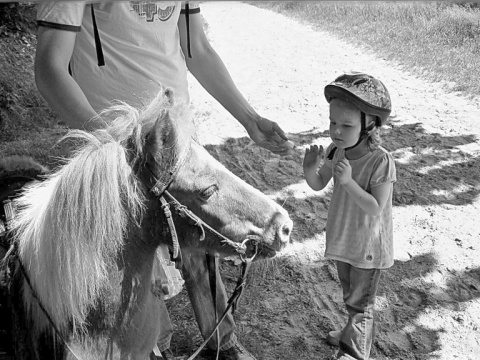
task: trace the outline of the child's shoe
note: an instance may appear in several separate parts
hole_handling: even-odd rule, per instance
[[[335,346],[339,346],[339,343],[341,335],[341,330],[337,330],[333,331],[330,331],[327,336],[326,340],[328,344]]]

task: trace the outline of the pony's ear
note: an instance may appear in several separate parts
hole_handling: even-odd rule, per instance
[[[176,137],[175,128],[169,115],[168,110],[164,110],[162,115],[158,117],[153,128],[146,136],[144,148],[144,164],[151,170],[149,171],[158,176],[167,168],[169,163],[175,155],[176,151]]]
[[[157,97],[152,103],[149,109],[151,119],[155,119],[154,127],[146,134],[144,146],[145,156],[145,160],[150,166],[153,169],[160,165],[162,168],[166,161],[173,158],[176,152],[177,142],[177,134],[176,126],[170,112],[174,105],[174,94],[172,89],[164,89],[159,93]]]
[[[168,110],[163,110],[161,114],[158,117],[153,128],[149,134],[147,134],[146,143],[146,149],[148,149],[148,152],[154,155],[159,153],[163,153],[167,149],[174,150],[177,138],[176,130]]]

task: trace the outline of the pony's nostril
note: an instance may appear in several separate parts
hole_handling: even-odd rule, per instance
[[[289,236],[291,232],[292,229],[290,225],[284,225],[282,229],[282,232],[284,236]]]
[[[290,235],[292,231],[293,226],[293,222],[290,220],[288,220],[288,221],[284,223],[280,230],[281,237],[285,240],[283,241],[288,241]]]
[[[292,230],[293,226],[293,222],[285,211],[279,211],[275,216],[273,221],[274,239],[272,245],[278,248],[277,251],[282,249],[289,243]]]

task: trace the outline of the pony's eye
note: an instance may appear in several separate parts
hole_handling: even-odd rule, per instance
[[[205,200],[209,199],[217,190],[218,192],[218,186],[215,184],[214,184],[201,191],[200,194],[201,198]]]

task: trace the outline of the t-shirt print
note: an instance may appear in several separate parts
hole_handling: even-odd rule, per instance
[[[144,19],[148,22],[154,22],[155,20],[166,21],[171,17],[175,10],[176,2],[171,1],[171,2],[144,1],[143,1],[131,1],[130,4],[130,10],[134,11],[138,14],[141,19]]]

